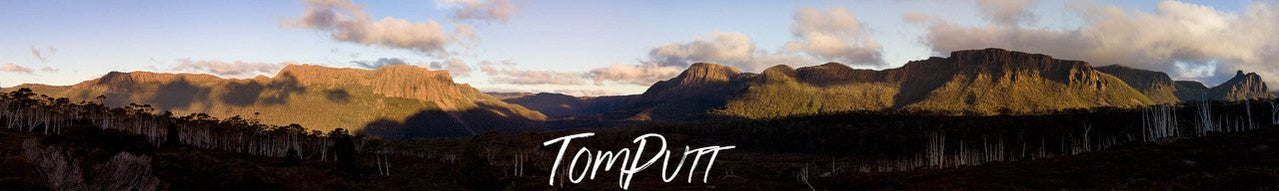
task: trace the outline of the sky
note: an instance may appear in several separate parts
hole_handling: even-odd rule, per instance
[[[758,72],[773,65],[784,64],[796,67],[838,62],[857,68],[882,69],[898,67],[910,61],[948,55],[950,51],[993,47],[1047,54],[1058,58],[1087,61],[1096,66],[1116,64],[1168,73],[1175,79],[1220,84],[1240,70],[1257,73],[1274,85],[1279,74],[1279,0],[1176,1],[992,0],[957,1],[911,0],[821,1],[671,1],[469,0],[397,0],[375,1],[341,0],[264,1],[94,1],[58,0],[50,1],[0,1],[0,63],[0,87],[29,83],[70,85],[114,71],[138,71],[208,73],[232,79],[273,75],[287,63],[373,69],[387,65],[406,64],[449,71],[458,83],[467,83],[483,91],[555,92],[583,96],[641,94],[651,83],[673,77],[693,62],[710,62],[731,66],[747,72]]]

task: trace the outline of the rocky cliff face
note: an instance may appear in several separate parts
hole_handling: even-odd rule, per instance
[[[1187,101],[1206,100],[1238,101],[1248,99],[1268,99],[1273,97],[1263,80],[1256,73],[1246,73],[1242,71],[1237,71],[1235,76],[1223,84],[1210,88],[1198,82],[1188,81],[1172,81],[1166,73],[1116,66],[1099,67],[1098,70],[1117,76],[1130,85],[1140,90],[1146,95],[1160,104],[1174,103]]]
[[[908,110],[931,111],[940,111],[948,113],[997,114],[1001,113],[1018,114],[1046,112],[1067,109],[1102,107],[1133,107],[1150,104],[1150,100],[1115,77],[1098,71],[1085,62],[1055,59],[1049,56],[996,49],[954,51],[949,58],[933,58],[925,61],[908,63],[897,72],[901,77],[900,86],[903,93],[895,105]]]
[[[703,71],[724,71],[722,66],[710,64],[697,64],[676,78],[659,83],[642,95],[648,104],[641,103],[634,106],[651,110],[675,103],[685,106],[695,105],[683,111],[709,110],[711,115],[748,118],[769,118],[838,112],[899,110],[986,115],[1003,113],[1018,114],[1045,112],[1067,109],[1102,107],[1136,107],[1154,102],[1116,77],[1101,72],[1084,62],[1055,59],[1046,55],[1025,53],[996,49],[955,51],[947,58],[936,57],[908,63],[902,67],[880,71],[855,69],[836,63],[795,69],[784,65],[769,68],[758,74],[731,72],[709,73],[714,78],[693,78],[692,82],[710,81],[714,83],[690,83],[690,76],[702,76]],[[699,91],[675,91],[678,86]]]
[[[374,93],[390,97],[415,99],[433,102],[443,110],[456,110],[475,107],[477,101],[493,101],[497,100],[467,85],[453,83],[451,76],[445,71],[431,71],[424,68],[407,65],[400,65],[383,67],[373,71],[347,68],[330,68],[312,65],[289,65],[280,71],[277,77],[294,78],[299,85],[310,87],[329,87],[352,86],[369,87]]]
[[[679,119],[706,113],[715,107],[721,105],[734,92],[741,88],[741,82],[748,77],[754,75],[742,73],[738,70],[727,66],[705,63],[696,63],[676,77],[669,80],[657,82],[642,94],[633,98],[629,98],[616,116],[630,120]]]
[[[1210,96],[1217,100],[1238,101],[1253,99],[1268,99],[1273,98],[1273,95],[1259,75],[1252,73],[1245,73],[1242,71],[1237,71],[1235,76],[1226,82],[1210,89]]]
[[[453,136],[495,131],[512,131],[532,127],[532,122],[546,119],[545,115],[518,105],[510,104],[483,93],[467,85],[454,83],[446,71],[433,71],[413,66],[389,66],[374,70],[343,68],[332,68],[310,65],[288,65],[273,77],[260,77],[249,79],[225,79],[203,74],[172,74],[145,72],[112,72],[102,77],[70,86],[50,87],[27,85],[38,93],[81,100],[96,101],[100,99],[109,105],[122,106],[129,103],[148,104],[160,110],[169,110],[181,115],[192,113],[205,113],[218,117],[242,116],[256,118],[271,124],[297,123],[311,129],[324,130],[343,128],[389,138],[413,138],[427,136]],[[422,122],[432,118],[434,122]]]

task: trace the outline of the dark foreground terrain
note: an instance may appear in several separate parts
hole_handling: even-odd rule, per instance
[[[198,115],[178,117],[155,112],[146,106],[108,108],[92,103],[75,103],[18,92],[0,96],[0,160],[0,190],[620,190],[616,167],[574,185],[557,173],[554,186],[547,185],[558,148],[541,145],[546,140],[589,131],[597,135],[575,140],[559,170],[567,167],[573,151],[584,146],[595,151],[636,147],[632,140],[647,133],[663,134],[674,153],[669,165],[677,165],[681,147],[737,146],[721,152],[707,175],[704,162],[691,176],[687,167],[671,182],[661,181],[662,161],[637,174],[628,187],[633,190],[845,190],[954,189],[967,190],[1120,189],[1225,190],[1272,189],[1279,186],[1279,130],[1272,120],[1273,108],[1269,102],[1201,103],[1172,107],[1161,106],[1135,110],[1084,110],[1034,116],[952,116],[921,114],[852,113],[767,120],[712,119],[669,123],[625,123],[603,127],[509,134],[486,134],[462,138],[442,138],[396,141],[366,137],[339,130],[329,132],[309,131],[299,126],[274,126],[243,118],[219,119]]]
[[[1262,129],[1240,133],[1213,135],[1207,137],[1183,140],[1165,144],[1146,144],[1127,146],[1106,151],[1030,161],[1002,162],[952,169],[873,174],[849,174],[818,180],[813,184],[841,188],[872,189],[938,189],[1001,190],[1012,189],[1023,190],[1060,189],[1183,190],[1271,190],[1279,187],[1279,152],[1275,151],[1279,143],[1279,129]]]
[[[281,158],[260,157],[202,149],[182,148],[157,148],[126,134],[109,131],[70,132],[57,136],[44,136],[6,130],[0,133],[0,156],[4,159],[0,166],[0,188],[19,190],[45,190],[76,183],[97,188],[127,188],[152,183],[156,189],[191,190],[262,189],[303,190],[401,189],[416,190],[491,189],[618,189],[614,173],[602,173],[601,179],[563,186],[546,186],[547,171],[543,168],[550,160],[534,158],[523,176],[512,175],[514,168],[504,167],[501,159],[488,163],[481,152],[425,159],[405,156],[390,157],[390,176],[377,175],[370,168],[357,175],[347,175],[334,162],[308,161],[293,165]],[[1162,189],[1185,190],[1208,189],[1272,189],[1279,186],[1279,129],[1268,128],[1236,133],[1212,135],[1162,144],[1151,143],[1120,147],[1104,151],[1028,161],[998,162],[948,169],[929,169],[900,172],[866,173],[832,169],[841,167],[828,156],[727,150],[721,157],[707,184],[683,182],[684,175],[669,183],[663,183],[653,174],[636,176],[631,189],[686,189],[767,190],[779,188],[790,190],[814,188],[818,190],[867,189],[901,189],[1036,190],[1049,188],[1076,189]],[[429,141],[443,147],[481,144],[477,142],[521,142],[513,137],[493,137],[489,139]],[[50,168],[49,153],[33,153],[32,147],[59,148],[68,161],[58,168]],[[53,169],[71,171],[64,168],[80,168],[82,181],[66,181],[73,178],[42,173],[61,173],[72,176],[77,174],[49,171]],[[143,161],[126,162],[123,156],[135,156]],[[809,175],[807,184],[801,180],[806,169]],[[360,160],[376,160],[374,156]]]

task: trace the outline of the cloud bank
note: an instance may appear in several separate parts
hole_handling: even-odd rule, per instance
[[[459,41],[453,37],[451,33],[447,32],[441,24],[433,20],[422,22],[411,22],[400,18],[388,17],[375,20],[365,13],[363,6],[348,0],[306,0],[307,8],[301,19],[285,22],[287,26],[321,31],[330,33],[331,38],[339,41],[357,43],[366,45],[406,49],[415,51],[432,57],[447,57],[449,53],[446,47]],[[473,36],[473,31],[468,26],[464,26],[462,32],[461,36]]]
[[[650,85],[656,82],[674,77],[691,64],[704,62],[726,65],[750,72],[756,72],[778,64],[808,64],[812,60],[796,54],[784,52],[771,52],[758,48],[749,36],[736,32],[720,32],[716,31],[687,42],[680,42],[667,44],[650,49],[648,58],[642,59],[640,64],[612,64],[608,66],[590,70],[585,75],[598,85],[610,82],[635,85]]]
[[[668,66],[664,66],[653,63],[648,64],[635,65],[623,64],[612,64],[606,67],[593,69],[586,74],[598,85],[611,81],[625,84],[642,85],[647,86],[659,81],[668,79],[681,73],[683,69],[682,67]]]
[[[771,52],[758,48],[749,36],[736,32],[720,32],[716,31],[688,42],[672,43],[654,48],[650,50],[648,61],[661,66],[676,66],[683,68],[694,63],[705,62],[732,66],[745,71],[760,71],[777,64],[804,64],[803,58],[797,55],[783,52]]]
[[[951,51],[992,47],[1047,54],[1060,58],[1085,60],[1097,65],[1118,64],[1167,72],[1175,78],[1212,81],[1221,81],[1232,76],[1235,70],[1244,70],[1260,74],[1271,84],[1279,83],[1279,69],[1275,65],[1279,58],[1279,27],[1279,6],[1262,2],[1255,2],[1239,13],[1227,13],[1205,6],[1175,1],[1163,1],[1158,3],[1153,12],[1127,10],[1119,7],[1095,5],[1084,2],[1072,2],[1068,5],[1083,16],[1085,23],[1077,29],[1060,30],[1023,27],[1015,24],[1030,16],[1006,16],[1027,13],[1024,6],[1002,6],[998,3],[990,4],[985,3],[979,4],[990,22],[987,26],[964,26],[923,14],[908,14],[905,19],[927,26],[927,34],[921,39],[934,53],[943,54]],[[1206,72],[1216,75],[1202,75]]]
[[[443,61],[439,61],[431,62],[428,64],[430,68],[436,69],[440,69],[449,71],[452,76],[459,77],[468,77],[472,74],[473,69],[463,61],[459,59],[454,58],[450,58]]]
[[[261,74],[269,74],[281,70],[281,64],[274,64],[251,62],[235,61],[231,62],[211,60],[201,60],[197,61],[187,58],[177,59],[177,64],[171,69],[180,71],[209,73],[221,76],[236,77],[248,77]]]
[[[821,59],[853,65],[883,65],[881,53],[882,46],[868,33],[866,25],[843,8],[830,9],[825,11],[813,8],[801,8],[794,16],[795,22],[792,27],[792,34],[796,38],[786,44],[786,50],[802,52]]]
[[[639,85],[650,85],[655,82],[676,76],[691,63],[705,62],[726,65],[748,72],[758,72],[775,65],[784,64],[795,66],[817,65],[827,62],[839,62],[851,65],[883,66],[881,53],[882,47],[869,33],[869,28],[851,13],[845,9],[840,8],[824,10],[812,8],[802,8],[796,11],[791,31],[794,38],[775,51],[759,48],[749,36],[736,32],[712,32],[689,41],[672,43],[652,48],[647,58],[635,65],[615,64],[590,70],[587,75],[597,84],[608,82]]]
[[[439,0],[436,1],[444,4],[452,4],[460,6],[454,13],[454,19],[463,20],[489,21],[506,22],[518,11],[517,6],[511,0]]]
[[[1027,10],[1032,3],[1030,0],[977,0],[978,7],[981,11],[984,18],[1001,26],[1014,26],[1034,19],[1034,15]]]
[[[509,60],[505,60],[500,62],[483,61],[479,63],[480,71],[489,76],[490,82],[501,84],[532,85],[546,84],[565,85],[578,85],[585,84],[585,80],[582,73],[574,72],[567,72],[540,70],[528,70],[514,69],[515,63]]]

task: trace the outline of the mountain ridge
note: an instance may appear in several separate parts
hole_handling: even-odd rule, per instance
[[[895,111],[982,115],[1011,114],[1030,114],[1072,109],[1087,109],[1101,107],[1130,108],[1154,104],[1176,104],[1203,92],[1222,92],[1205,87],[1201,90],[1188,88],[1192,83],[1172,80],[1162,73],[1118,66],[1093,67],[1088,62],[1056,59],[1051,56],[990,48],[986,49],[955,51],[948,57],[935,57],[910,62],[900,67],[881,70],[855,69],[839,63],[793,68],[787,65],[777,65],[756,73],[741,72],[730,67],[709,63],[696,63],[676,77],[656,83],[643,93],[624,100],[613,118],[633,120],[653,120],[695,118],[699,116],[714,116],[759,119],[853,111]],[[1257,75],[1240,74],[1245,78],[1228,83],[1238,85],[1220,89],[1247,90],[1229,95],[1237,97],[1264,98],[1259,92],[1269,92]]]
[[[1248,99],[1265,99],[1274,98],[1274,93],[1270,91],[1260,76],[1254,73],[1246,73],[1240,70],[1230,79],[1223,83],[1213,87],[1208,87],[1199,82],[1191,81],[1173,81],[1166,73],[1132,68],[1118,65],[1111,65],[1097,68],[1102,71],[1119,77],[1127,83],[1140,90],[1148,96],[1162,104],[1170,104],[1187,101],[1208,100],[1240,101]]]
[[[454,83],[447,72],[430,70],[414,66],[389,66],[374,70],[347,68],[332,68],[313,65],[287,65],[273,77],[262,76],[246,79],[221,78],[206,74],[183,74],[144,72],[110,72],[98,78],[67,86],[22,85],[4,89],[31,88],[37,93],[86,101],[100,101],[110,106],[122,106],[133,103],[150,105],[162,111],[172,111],[177,114],[205,113],[222,118],[237,116],[251,117],[272,124],[298,123],[309,128],[327,131],[338,127],[389,138],[406,138],[467,135],[489,131],[510,131],[532,128],[533,122],[546,120],[546,116],[536,111],[502,101],[479,91],[468,85]],[[411,123],[421,119],[445,122],[431,123]]]

